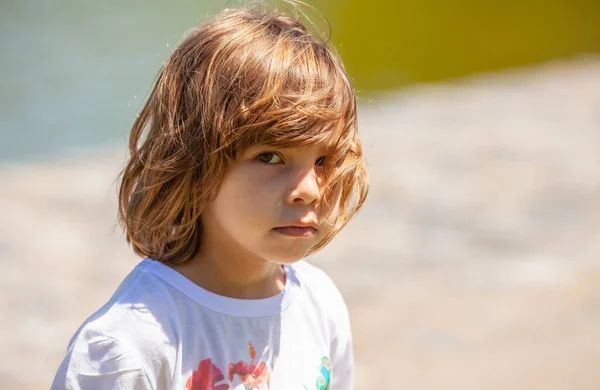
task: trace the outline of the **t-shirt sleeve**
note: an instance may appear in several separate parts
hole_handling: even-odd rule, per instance
[[[107,389],[152,389],[147,376],[138,358],[128,350],[124,342],[96,331],[91,331],[84,328],[68,348],[67,353],[58,370],[50,390],[69,389],[67,390],[94,389],[102,390]]]
[[[340,314],[335,319],[335,331],[332,344],[331,361],[332,366],[330,390],[354,390],[354,366],[353,345],[350,322],[349,314],[346,306],[342,299]]]

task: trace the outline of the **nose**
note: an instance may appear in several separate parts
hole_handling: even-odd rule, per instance
[[[321,190],[319,184],[320,180],[316,174],[314,168],[307,171],[303,171],[299,176],[299,179],[295,182],[293,187],[288,196],[288,202],[291,204],[301,204],[308,205],[319,201],[321,197]]]

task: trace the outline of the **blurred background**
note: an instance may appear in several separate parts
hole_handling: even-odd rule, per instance
[[[594,0],[481,2],[472,0],[384,1],[308,1],[322,11],[332,24],[332,39],[359,93],[359,120],[372,180],[369,200],[355,220],[323,251],[311,260],[329,272],[344,294],[350,309],[355,339],[357,389],[600,389],[600,171],[600,2]],[[87,316],[105,302],[139,259],[132,254],[116,224],[116,177],[126,157],[126,136],[160,66],[182,35],[206,16],[235,3],[223,1],[1,1],[0,5],[0,276],[0,389],[48,389],[72,335]]]

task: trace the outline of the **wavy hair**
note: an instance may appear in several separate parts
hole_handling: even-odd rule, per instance
[[[339,205],[336,223],[330,234],[311,249],[311,253],[325,246],[343,227],[360,208],[367,197],[368,183],[361,143],[358,137],[355,93],[340,60],[327,42],[307,30],[299,19],[279,11],[242,7],[223,11],[209,18],[188,33],[176,47],[158,73],[153,89],[132,127],[129,142],[129,158],[120,176],[119,199],[119,221],[136,254],[171,264],[184,262],[194,255],[201,244],[201,215],[206,205],[216,197],[221,181],[238,154],[250,145],[258,143],[278,147],[301,147],[326,142],[332,145],[324,166],[324,199],[328,199],[335,191]]]

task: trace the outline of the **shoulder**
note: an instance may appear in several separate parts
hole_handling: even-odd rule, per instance
[[[177,304],[175,300],[180,298],[178,293],[160,279],[153,274],[138,266],[128,275],[108,302],[86,320],[76,335],[78,338],[100,334],[115,340],[119,340],[121,344],[130,348],[142,356],[148,356],[148,350],[152,350],[155,345],[168,345],[173,332],[179,328],[173,322]]]
[[[343,297],[339,289],[330,277],[325,271],[306,260],[301,260],[293,265],[295,273],[302,289],[316,305],[321,307],[333,315],[342,315],[347,316],[347,308]]]
[[[326,333],[330,348],[329,357],[336,373],[336,385],[330,388],[352,388],[353,353],[352,348],[352,336],[349,312],[346,304],[339,289],[325,272],[309,262],[303,260],[293,265],[303,293],[304,308],[308,314],[313,316],[313,324],[318,322]]]
[[[147,369],[159,365],[160,361],[174,353],[170,348],[174,328],[169,326],[170,322],[165,320],[168,316],[162,308],[157,308],[158,304],[148,305],[143,301],[120,300],[98,312],[84,323],[75,335],[72,341],[74,349],[83,346],[84,350],[86,345],[96,345],[99,349],[106,348],[114,349],[136,358],[140,365]]]
[[[87,335],[103,334],[108,337],[121,340],[140,339],[147,339],[154,340],[170,330],[170,328],[165,326],[165,317],[171,317],[174,304],[170,286],[164,284],[161,280],[142,268],[136,267],[124,280],[107,303],[86,319],[74,337],[74,339]]]
[[[300,282],[308,287],[332,291],[339,291],[337,287],[328,274],[320,268],[307,260],[303,259],[293,264],[292,266]]]
[[[88,388],[101,389],[118,389],[133,388],[146,389],[152,387],[149,375],[141,359],[128,345],[127,341],[107,334],[90,324],[86,324],[79,331],[71,342],[68,349],[67,354],[58,369],[51,388],[56,389],[84,389]]]
[[[172,317],[173,304],[160,281],[141,269],[136,268],[128,275],[108,302],[84,321],[69,343],[66,356],[57,376],[62,372],[64,377],[93,377],[118,376],[122,373],[136,374],[151,383],[157,382],[177,352],[172,342],[177,324],[173,324]]]
[[[142,360],[129,345],[129,340],[120,336],[107,334],[107,332],[93,323],[87,323],[77,333],[69,346],[68,352],[70,356],[71,369],[89,375],[106,375],[121,371],[132,370],[138,370],[145,371]]]

